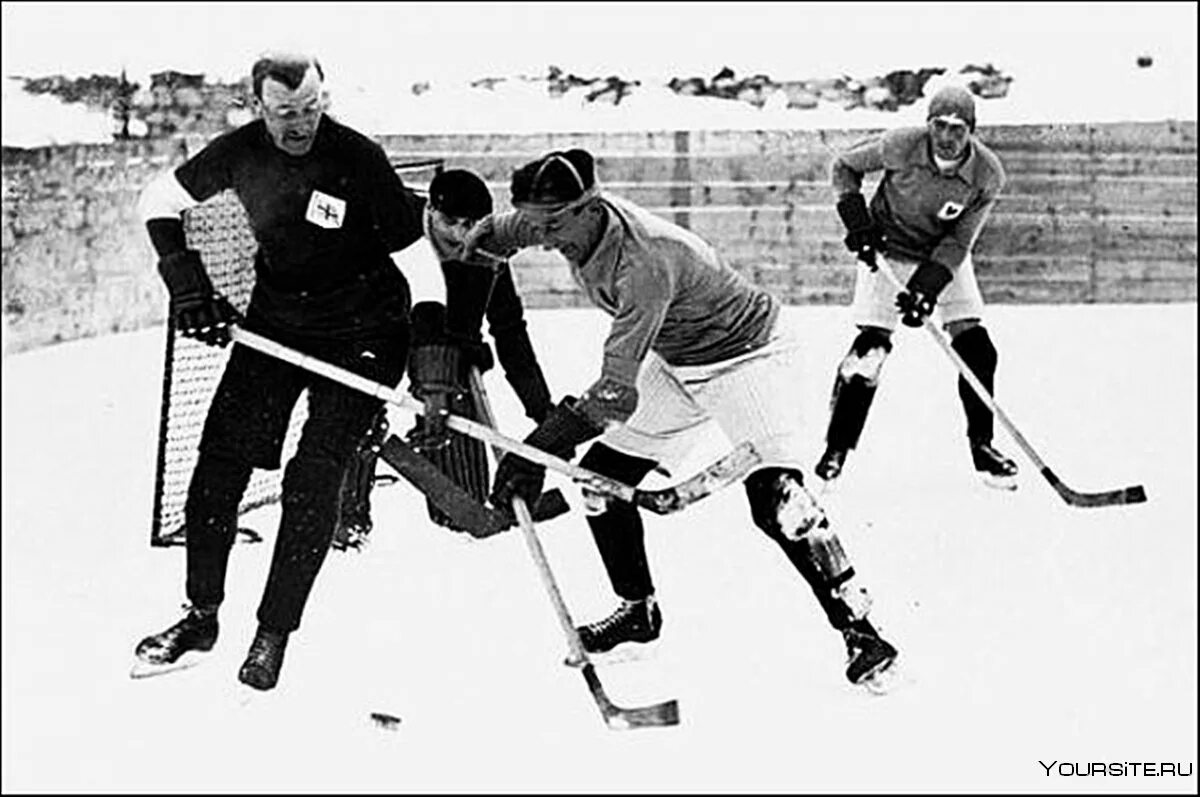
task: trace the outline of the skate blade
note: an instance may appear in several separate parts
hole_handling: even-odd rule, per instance
[[[136,660],[130,671],[130,678],[137,680],[155,677],[187,670],[202,664],[207,658],[208,652],[189,651],[174,662],[166,664],[157,664],[140,660]]]
[[[584,659],[576,659],[569,656],[563,662],[565,666],[580,668],[589,662],[598,667],[603,667],[654,660],[658,653],[658,645],[655,641],[648,643],[628,642],[622,643],[611,650],[606,652],[588,653]]]
[[[898,655],[870,673],[856,684],[873,696],[884,696],[893,693],[908,682],[903,669],[898,663]]]
[[[1018,488],[1017,476],[1000,476],[992,474],[980,473],[981,481],[987,486],[994,489],[1005,491],[1014,491]]]
[[[267,690],[261,690],[244,683],[239,680],[234,683],[233,690],[233,699],[235,704],[242,708],[247,708],[264,703],[270,700],[275,689]]]

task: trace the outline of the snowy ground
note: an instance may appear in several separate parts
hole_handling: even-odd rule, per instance
[[[3,359],[3,789],[9,791],[243,791],[531,792],[1196,791],[1196,777],[1048,777],[1039,762],[1177,762],[1194,770],[1196,745],[1197,306],[993,307],[989,324],[1001,353],[999,399],[1039,452],[1071,486],[1087,491],[1144,483],[1150,502],[1129,508],[1073,509],[1063,504],[1002,433],[997,441],[1026,466],[1019,491],[1007,495],[979,486],[970,472],[951,366],[922,332],[903,333],[863,441],[830,508],[877,603],[876,620],[902,650],[910,684],[884,699],[857,693],[843,681],[841,639],[825,626],[807,589],[750,521],[740,489],[729,489],[680,516],[648,520],[648,539],[666,622],[657,658],[601,672],[613,699],[626,706],[677,697],[684,719],[678,728],[619,733],[605,729],[578,673],[560,665],[566,646],[527,552],[516,533],[473,543],[430,525],[416,493],[402,484],[377,491],[374,543],[363,555],[331,554],[290,649],[279,689],[244,707],[234,699],[235,672],[248,645],[278,512],[268,508],[246,518],[269,542],[235,549],[218,652],[206,666],[160,679],[133,681],[126,676],[137,639],[174,621],[182,598],[183,552],[148,547],[162,330],[80,341]],[[530,325],[556,396],[591,382],[605,321],[596,311],[532,311]],[[787,316],[811,341],[807,381],[796,386],[797,408],[808,416],[815,462],[832,370],[852,335],[842,308],[791,308]],[[579,514],[544,525],[543,538],[569,604],[580,621],[609,609],[608,586]],[[528,428],[502,378],[492,371],[487,378],[503,426],[515,436]],[[395,733],[371,726],[371,710],[403,718]]]

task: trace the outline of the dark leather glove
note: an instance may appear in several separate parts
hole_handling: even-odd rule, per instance
[[[882,236],[872,219],[863,196],[860,192],[843,196],[837,203],[837,211],[847,231],[844,241],[847,248],[874,271],[877,267],[875,256],[877,252],[882,250],[883,244]]]
[[[474,366],[482,374],[494,367],[495,361],[490,346],[481,340],[473,340],[451,336],[451,344],[459,346],[462,352],[466,367]]]
[[[954,277],[949,268],[932,261],[924,261],[914,271],[906,286],[906,290],[897,295],[896,304],[902,315],[901,321],[907,326],[918,327],[923,325],[924,320],[931,315],[941,292]]]
[[[171,297],[170,311],[175,328],[181,335],[199,340],[210,346],[223,347],[231,342],[230,327],[241,322],[243,317],[225,298],[215,292],[198,253],[193,250],[183,250],[160,258],[158,268]]]
[[[412,393],[425,404],[422,423],[409,434],[409,442],[415,450],[434,450],[448,445],[450,441],[446,420],[452,399],[466,392],[463,376],[464,369],[462,351],[459,347],[447,343],[416,345],[410,354],[408,367]]]
[[[567,396],[526,439],[526,443],[562,459],[573,459],[577,445],[601,434],[603,430],[594,425],[574,409],[575,399]],[[520,496],[532,509],[544,486],[545,468],[510,452],[502,457],[498,465],[490,498],[492,506],[498,510],[511,512],[511,504],[513,496]]]
[[[492,492],[490,498],[492,506],[511,514],[511,505],[513,497],[521,497],[529,507],[534,506],[543,489],[545,477],[545,468],[514,454],[509,453],[503,456],[498,464]]]
[[[895,303],[901,314],[901,322],[909,327],[918,328],[922,326],[924,322],[933,312],[936,302],[935,298],[917,291],[906,290],[899,293],[896,298]]]

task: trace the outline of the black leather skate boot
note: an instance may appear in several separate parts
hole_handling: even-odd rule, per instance
[[[361,513],[343,510],[331,542],[331,547],[338,551],[361,551],[367,544],[373,524],[368,512]]]
[[[647,643],[656,640],[660,634],[663,618],[653,595],[639,601],[625,600],[611,615],[599,621],[577,628],[584,649],[590,654],[607,652],[626,642],[637,643]]]
[[[846,450],[828,447],[823,454],[814,469],[814,473],[821,479],[826,482],[834,481],[841,475],[847,454]]]
[[[848,663],[846,670],[846,676],[853,684],[865,686],[873,691],[882,691],[882,675],[892,667],[898,655],[896,648],[882,638],[866,618],[854,621],[842,631],[847,649]]]
[[[1016,463],[1001,453],[991,445],[991,441],[981,441],[971,440],[970,445],[973,463],[977,472],[982,478],[985,484],[1000,489],[1015,490],[1017,486],[1016,477],[1019,471]]]
[[[259,626],[246,658],[240,669],[238,676],[239,681],[255,689],[264,691],[273,689],[277,683],[288,638],[288,633],[272,631]]]
[[[144,638],[135,649],[137,661],[130,675],[135,678],[151,676],[189,667],[198,663],[203,658],[200,654],[211,651],[218,636],[219,628],[216,607],[200,607],[185,605],[187,613],[182,619],[164,631]]]

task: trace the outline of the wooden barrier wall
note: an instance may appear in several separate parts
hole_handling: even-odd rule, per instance
[[[978,245],[975,261],[986,300],[995,303],[1195,302],[1197,297],[1196,121],[1181,122],[980,127],[979,135],[1000,154],[1009,175],[1009,184]],[[707,237],[737,269],[792,303],[848,303],[855,265],[843,247],[828,176],[833,153],[871,131],[669,131],[620,134],[385,136],[379,140],[397,163],[441,156],[449,166],[475,168],[487,178],[501,207],[506,207],[511,170],[548,150],[582,146],[597,154],[599,179],[609,188]],[[134,207],[138,192],[153,175],[178,163],[205,142],[180,140],[52,147],[29,150],[4,149],[3,304],[7,350],[162,323],[166,298],[153,265],[153,255]],[[557,258],[525,256],[518,261],[518,278],[530,307],[576,306],[586,303]]]
[[[1196,301],[1197,179],[1196,123],[1021,126],[980,128],[980,136],[1002,159],[1010,180],[977,246],[977,271],[987,301],[1005,303]],[[501,205],[505,206],[512,169],[547,150],[584,146],[596,155],[598,177],[607,188],[690,228],[713,243],[733,266],[792,303],[845,303],[851,297],[854,263],[844,248],[828,174],[834,153],[873,131],[683,132],[637,134],[504,136],[387,136],[381,140],[395,161],[444,156],[448,167],[468,167],[485,175]],[[563,293],[559,285],[546,293]]]

